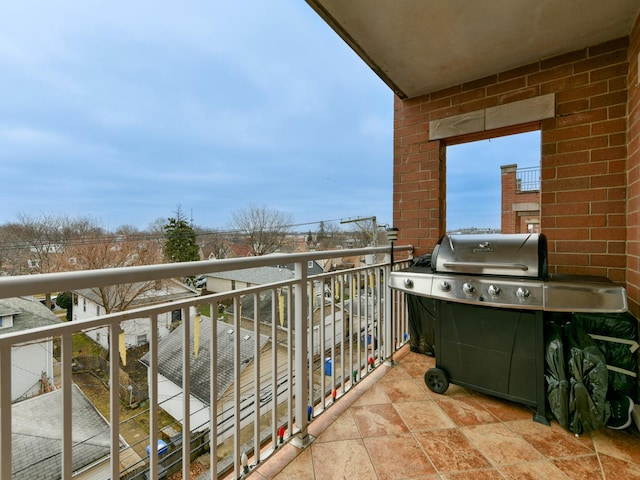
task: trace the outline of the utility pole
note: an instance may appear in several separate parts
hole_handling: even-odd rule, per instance
[[[377,247],[377,229],[378,231],[376,215],[369,217],[363,217],[352,219],[344,220],[340,221],[340,224],[352,223],[356,222],[367,221],[372,221],[373,227],[373,234],[372,247]]]

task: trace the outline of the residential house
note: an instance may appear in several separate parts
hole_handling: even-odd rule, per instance
[[[11,410],[12,428],[12,480],[57,480],[61,478],[62,412],[61,404],[62,398],[62,390],[56,390],[13,405]],[[110,442],[110,428],[108,423],[76,385],[72,385],[72,405],[73,411],[72,434],[72,468],[75,479],[107,480],[109,476]],[[126,445],[121,439],[121,447]]]
[[[233,290],[237,290],[254,286],[292,279],[294,278],[294,273],[289,269],[283,266],[279,267],[266,266],[225,272],[211,273],[206,275],[207,278],[206,289],[212,292],[221,292]]]
[[[198,296],[198,292],[192,288],[176,280],[168,280],[168,281],[156,283],[153,288],[147,289],[128,304],[127,311],[139,307],[175,301],[187,298]],[[74,291],[73,320],[78,320],[102,316],[107,313],[99,289],[84,289]],[[139,318],[125,321],[121,324],[124,334],[126,348],[148,344],[150,334],[148,318]],[[172,312],[163,314],[158,317],[158,338],[166,337],[170,332],[182,319],[182,309],[177,309]],[[88,330],[84,333],[105,348],[109,350],[109,329],[104,327]]]
[[[11,354],[12,364],[12,401],[19,401],[52,390],[54,386],[54,345],[52,337],[44,341],[31,343],[24,343],[14,347]],[[0,299],[0,335],[60,323],[60,319],[39,301],[20,298]]]
[[[240,353],[240,369],[242,373],[251,366],[254,360],[256,339],[253,331],[242,328],[237,333],[232,325],[221,321],[213,321],[205,316],[192,316],[190,323],[190,346],[192,354],[191,371],[191,388],[189,399],[191,411],[190,424],[193,431],[206,430],[209,426],[210,405],[212,401],[210,387],[211,345],[211,330],[213,325],[217,330],[216,341],[217,353],[217,388],[215,401],[218,401],[219,425],[230,419],[235,403],[232,395],[228,392],[234,381],[234,347],[236,338],[239,337]],[[180,325],[158,344],[158,401],[161,408],[179,422],[183,420],[183,411],[184,393],[182,389],[183,373],[183,347],[184,325]],[[264,350],[269,338],[265,335],[259,335],[259,349],[262,358],[261,365],[270,365],[271,348]],[[148,367],[149,363],[149,353],[139,360]],[[243,395],[244,403],[251,405],[250,395]],[[246,375],[241,375],[241,385],[247,384]],[[199,321],[199,334],[196,334],[195,321]],[[253,374],[251,367],[249,375]]]

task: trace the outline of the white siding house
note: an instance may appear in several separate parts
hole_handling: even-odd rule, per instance
[[[171,281],[146,292],[138,297],[129,305],[129,309],[150,305],[174,301],[199,295],[197,291],[179,281]],[[78,320],[103,316],[106,312],[98,292],[90,289],[74,291],[73,320]],[[123,321],[121,325],[124,332],[126,348],[147,344],[150,338],[149,317]],[[182,311],[177,308],[174,312],[158,315],[158,338],[165,338],[182,319]],[[108,326],[85,331],[85,334],[108,350],[110,341]]]
[[[23,400],[51,390],[54,384],[54,348],[52,338],[43,342],[22,344],[15,346],[12,350],[12,370],[11,381],[12,401]],[[62,321],[46,307],[37,301],[19,298],[0,299],[0,334],[19,331],[54,324]]]

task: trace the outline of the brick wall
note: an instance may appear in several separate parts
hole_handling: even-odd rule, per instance
[[[629,100],[628,115],[627,165],[626,169],[627,179],[627,237],[626,251],[627,255],[627,288],[630,311],[640,317],[640,180],[640,92],[638,72],[638,58],[640,54],[640,16],[636,21],[635,26],[630,37],[629,57],[628,96]]]
[[[616,282],[625,282],[627,275],[635,290],[634,303],[638,301],[640,249],[638,225],[640,210],[640,97],[636,83],[639,27],[637,23],[632,36],[539,62],[406,101],[395,98],[394,141],[394,226],[400,228],[400,242],[414,244],[417,255],[429,251],[445,231],[446,167],[446,142],[453,143],[541,129],[541,231],[548,236],[551,272],[605,276]],[[555,94],[555,116],[539,122],[452,139],[429,141],[429,121],[481,110],[548,94]],[[626,245],[633,238],[633,252],[627,267]],[[627,106],[635,112],[635,121],[627,123]],[[629,148],[629,199],[627,203],[627,152]],[[627,232],[627,209],[630,216]]]

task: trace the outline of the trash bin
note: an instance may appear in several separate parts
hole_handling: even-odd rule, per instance
[[[162,440],[158,438],[157,447],[159,456],[160,455],[162,455],[168,452],[168,447],[166,443]],[[151,445],[147,445],[146,450],[147,454],[150,455],[151,449]]]
[[[332,375],[332,363],[331,358],[325,358],[325,375],[330,376]]]

